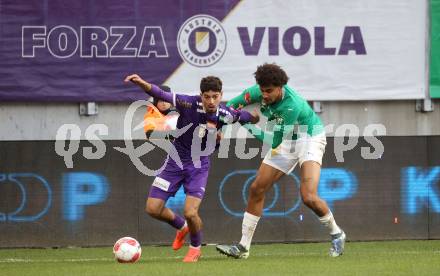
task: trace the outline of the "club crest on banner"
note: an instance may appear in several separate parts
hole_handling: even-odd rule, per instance
[[[226,33],[222,26],[220,21],[209,15],[195,15],[184,22],[178,32],[177,43],[179,53],[183,60],[192,65],[198,67],[208,67],[218,62],[223,56],[226,50],[227,42]]]

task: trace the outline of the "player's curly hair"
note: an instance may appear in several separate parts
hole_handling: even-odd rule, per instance
[[[254,73],[256,81],[259,86],[267,87],[268,86],[279,86],[277,87],[283,86],[287,83],[289,79],[286,73],[281,67],[274,63],[270,64],[266,63],[257,67],[257,71]]]
[[[208,76],[203,78],[202,79],[200,85],[200,91],[203,93],[209,91],[221,92],[222,90],[222,82],[218,77],[212,76]]]

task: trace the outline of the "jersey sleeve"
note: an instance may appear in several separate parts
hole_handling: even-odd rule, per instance
[[[261,90],[260,89],[258,85],[254,85],[254,86],[248,88],[243,91],[240,95],[235,97],[229,101],[228,100],[227,106],[231,106],[235,108],[237,108],[241,106],[244,106],[259,102],[261,102],[262,98]]]
[[[172,92],[173,93],[166,92],[162,90],[157,86],[152,84],[151,86],[151,90],[147,93],[154,98],[165,101],[170,103],[180,112],[187,110],[192,108],[195,102],[197,97],[183,94],[179,94]]]
[[[238,110],[230,106],[226,108],[229,114],[232,116],[228,123],[233,123],[238,122],[242,124],[252,123],[253,116],[247,111],[245,110]]]
[[[152,84],[151,86],[151,90],[147,92],[146,93],[153,97],[153,98],[161,100],[166,102],[171,103],[173,102],[173,95],[176,95],[173,93],[171,93],[164,91],[161,89],[156,85]]]
[[[274,146],[274,136],[272,132],[265,131],[263,130],[259,127],[255,125],[251,124],[247,124],[243,126],[256,138],[262,142],[267,144],[271,145],[272,148],[275,148],[279,145]]]
[[[195,102],[195,97],[187,95],[181,94],[174,94],[173,92],[173,96],[172,103],[179,112],[184,112],[188,110],[192,109],[196,101]]]
[[[256,138],[264,143],[269,144],[274,149],[278,147],[282,142],[285,135],[293,131],[293,127],[297,120],[299,115],[299,111],[296,111],[292,109],[286,109],[281,115],[279,120],[275,119],[274,122],[275,123],[272,131],[265,131],[255,125],[247,124],[245,126],[252,135]]]

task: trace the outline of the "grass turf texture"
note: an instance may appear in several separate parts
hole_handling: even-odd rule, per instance
[[[57,249],[0,249],[0,275],[140,275],[294,275],[434,275],[440,275],[440,239],[430,241],[398,241],[376,242],[350,242],[346,244],[346,252],[342,257],[332,258],[327,255],[329,243],[272,244],[262,245],[254,245],[251,249],[251,254],[248,260],[237,260],[221,255],[216,251],[214,246],[203,246],[202,251],[202,258],[198,263],[192,264],[182,263],[182,259],[187,250],[186,246],[176,253],[169,247],[159,247],[143,246],[143,250],[141,260],[134,264],[120,264],[114,261],[111,247],[91,248]]]

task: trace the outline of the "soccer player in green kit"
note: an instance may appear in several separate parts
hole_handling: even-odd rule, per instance
[[[254,103],[261,103],[260,112],[267,117],[269,122],[274,123],[272,131],[263,131],[254,125],[249,124],[245,126],[256,138],[272,146],[272,150],[267,153],[257,173],[256,178],[250,187],[247,207],[243,217],[242,230],[242,238],[238,244],[230,245],[218,245],[217,250],[221,253],[234,258],[247,258],[255,229],[263,211],[264,200],[266,193],[280,177],[291,172],[299,162],[300,169],[300,192],[303,203],[317,215],[320,221],[329,231],[332,241],[332,245],[330,249],[330,256],[335,257],[343,254],[346,236],[343,230],[339,228],[326,202],[318,196],[317,192],[320,175],[322,159],[325,150],[326,140],[324,128],[320,119],[304,99],[299,96],[294,90],[287,85],[288,78],[284,70],[276,64],[265,64],[258,67],[255,76],[257,84],[247,89],[240,95],[229,101],[228,105],[238,108]],[[299,131],[292,129],[295,125],[300,126]],[[308,130],[302,134],[304,128]]]

